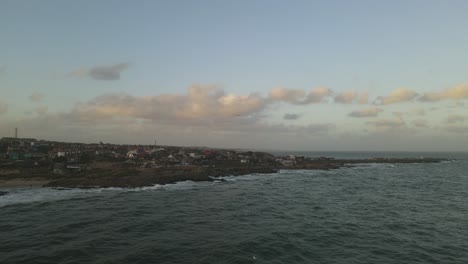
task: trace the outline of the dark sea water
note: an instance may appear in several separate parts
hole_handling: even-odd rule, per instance
[[[225,182],[203,183],[186,182],[170,185],[136,189],[57,190],[51,189],[0,189],[10,193],[0,197],[0,263],[344,263],[468,263],[468,155],[452,153],[305,153],[311,155],[349,157],[381,156],[437,156],[457,158],[457,161],[432,164],[406,164],[384,165],[372,164],[330,171],[283,171],[277,174],[227,177]]]

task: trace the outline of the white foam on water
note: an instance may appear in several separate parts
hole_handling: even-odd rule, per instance
[[[229,176],[213,177],[211,178],[216,180],[219,179],[221,183],[224,181],[229,182],[244,181],[248,181],[267,180],[272,179],[276,177],[280,177],[283,175],[288,174],[281,171],[277,173],[266,174],[262,173],[256,173],[243,175],[233,176],[234,175]]]
[[[62,190],[50,188],[42,188],[38,187],[36,188],[20,188],[2,189],[2,191],[6,191],[8,193],[0,197],[0,207],[8,205],[17,204],[39,202],[43,202],[54,201],[73,198],[81,195],[84,193],[98,193],[102,191],[98,189],[70,189]]]
[[[205,185],[209,185],[212,183],[210,182],[196,182],[188,180],[189,181],[183,181],[170,184],[161,185],[161,188],[164,190],[186,190],[191,189]]]
[[[305,174],[309,175],[316,174],[323,171],[323,170],[304,169],[298,169],[290,170],[286,169],[282,169],[278,172],[281,174]]]
[[[91,188],[87,189],[73,188],[43,188],[39,187],[27,188],[1,188],[0,191],[6,191],[7,194],[0,196],[0,207],[16,204],[21,204],[39,202],[45,202],[65,200],[84,197],[99,196],[105,195],[110,192],[130,192],[149,191],[166,190],[170,191],[175,190],[186,190],[219,184],[223,184],[225,180],[226,182],[246,181],[255,181],[261,179],[269,179],[275,176],[280,176],[285,173],[281,172],[274,175],[268,174],[252,174],[237,176],[228,176],[212,178],[216,180],[212,182],[205,182],[183,181],[171,184],[160,185],[158,184],[151,186],[132,188],[109,187],[107,188]],[[301,173],[301,171],[296,170],[291,173]],[[304,172],[310,173],[310,171],[304,170]]]
[[[395,167],[395,164],[383,163],[358,163],[356,164],[350,164],[351,168],[355,169],[370,168],[391,168]]]
[[[135,188],[120,188],[116,187],[83,189],[75,188],[43,188],[39,187],[33,188],[6,188],[0,189],[2,191],[7,192],[7,194],[0,196],[0,207],[9,205],[39,202],[46,202],[64,200],[82,197],[86,197],[103,195],[110,192],[131,192],[140,191],[159,190],[165,188],[161,185],[156,185],[152,186]]]

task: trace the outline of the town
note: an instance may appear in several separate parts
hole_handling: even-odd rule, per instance
[[[438,162],[442,159],[420,158],[391,159],[387,158],[355,159],[338,159],[323,157],[314,158],[294,155],[277,156],[267,152],[226,149],[218,149],[202,147],[186,147],[154,145],[123,145],[103,143],[71,143],[33,139],[33,138],[4,137],[0,139],[0,185],[13,182],[13,185],[35,185],[49,187],[139,187],[157,184],[164,184],[187,180],[198,181],[214,181],[216,177],[232,175],[242,175],[254,173],[275,173],[281,169],[294,169],[323,170],[336,169],[362,163],[419,163]]]
[[[135,167],[152,168],[178,166],[209,166],[213,167],[220,166],[257,166],[290,165],[294,164],[292,157],[284,159],[278,158],[269,153],[236,150],[216,149],[211,149],[203,147],[188,147],[145,145],[122,145],[99,143],[86,144],[82,143],[71,143],[40,140],[29,138],[13,138],[5,137],[0,139],[0,166],[4,168],[49,168],[55,173],[62,173],[67,171],[77,171],[82,170],[94,163],[113,162]]]
[[[292,157],[280,158],[268,153],[240,150],[215,149],[203,147],[185,147],[153,145],[123,145],[100,143],[87,144],[83,143],[72,143],[42,140],[29,138],[5,137],[0,139],[0,180],[21,179],[32,185],[37,181],[40,185],[45,184],[61,186],[119,186],[132,187],[158,183],[170,183],[182,180],[212,180],[211,176],[230,174],[235,175],[253,173],[275,173],[277,167],[294,164]]]

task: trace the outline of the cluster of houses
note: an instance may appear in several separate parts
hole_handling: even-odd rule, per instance
[[[31,166],[48,167],[54,170],[66,168],[72,170],[80,170],[83,165],[98,161],[118,162],[128,166],[151,167],[184,166],[192,165],[207,166],[291,166],[300,162],[303,157],[288,156],[284,157],[277,157],[269,153],[261,152],[244,151],[190,147],[161,146],[151,145],[122,145],[98,143],[89,144],[79,143],[69,143],[22,138],[1,138],[0,143],[0,164],[27,164]]]

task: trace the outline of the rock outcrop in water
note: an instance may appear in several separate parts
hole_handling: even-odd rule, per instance
[[[151,186],[157,184],[167,184],[190,180],[195,182],[206,181],[214,181],[216,177],[232,175],[233,176],[243,175],[257,173],[276,173],[278,169],[267,167],[248,167],[222,168],[192,167],[171,167],[167,168],[141,169],[126,172],[129,174],[119,176],[115,175],[115,171],[110,170],[106,171],[92,172],[85,175],[68,175],[59,179],[53,180],[43,187],[75,187],[79,188],[102,187],[136,187]]]

